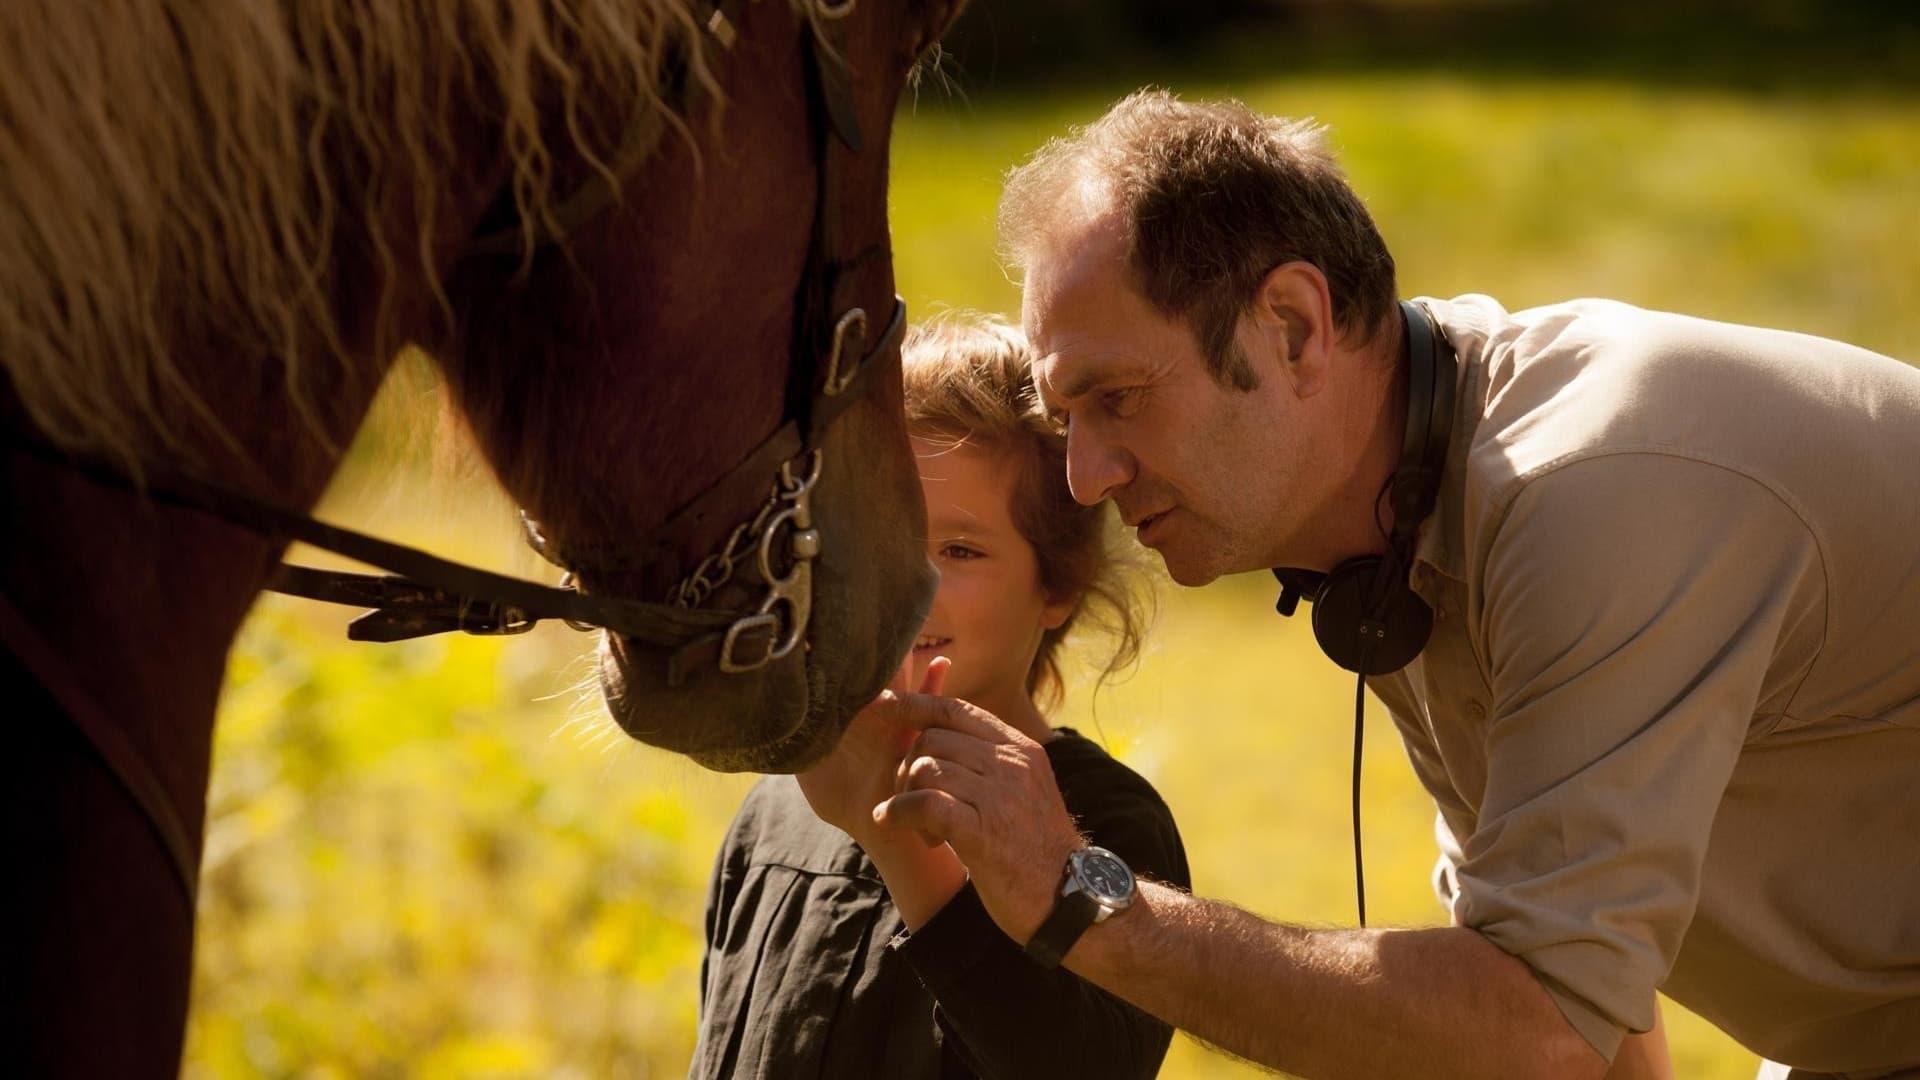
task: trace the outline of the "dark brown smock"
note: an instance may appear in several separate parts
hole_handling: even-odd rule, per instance
[[[845,833],[816,819],[792,777],[768,777],[747,795],[718,857],[708,899],[699,1040],[688,1075],[701,1078],[928,1077],[1150,1077],[1157,1073],[1172,1037],[1170,1027],[1065,970],[1043,970],[996,927],[969,885],[918,932],[908,934],[872,863]],[[1190,888],[1185,854],[1171,812],[1146,780],[1069,728],[1045,746],[1067,808],[1092,842],[1117,852],[1140,876]]]

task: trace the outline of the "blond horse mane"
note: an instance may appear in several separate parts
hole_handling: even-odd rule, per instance
[[[273,364],[299,415],[314,421],[309,388],[354,371],[335,320],[332,267],[343,243],[375,253],[386,282],[426,284],[445,309],[434,253],[449,171],[459,167],[452,125],[484,116],[499,129],[526,240],[551,213],[556,161],[584,161],[601,171],[633,109],[667,110],[658,90],[668,57],[697,30],[684,0],[375,0],[256,0],[216,5],[145,0],[10,0],[0,20],[0,290],[0,362],[31,421],[59,444],[110,455],[133,467],[156,449],[184,453],[186,430],[224,433],[182,360],[209,341],[241,343],[245,355],[215,363]],[[376,349],[391,350],[393,287],[387,285],[374,324]],[[410,208],[415,235],[395,237],[376,208],[396,204]],[[713,91],[712,80],[694,49],[688,77]],[[273,379],[228,370],[198,377]]]

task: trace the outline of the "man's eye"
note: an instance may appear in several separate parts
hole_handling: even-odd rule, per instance
[[[1124,417],[1136,412],[1144,399],[1144,387],[1127,387],[1107,391],[1102,394],[1102,401],[1106,410],[1113,415]]]

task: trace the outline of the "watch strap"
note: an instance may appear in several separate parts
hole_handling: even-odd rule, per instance
[[[1060,894],[1051,912],[1024,947],[1026,954],[1042,967],[1049,969],[1057,968],[1081,935],[1098,920],[1100,906],[1084,892],[1074,890]]]

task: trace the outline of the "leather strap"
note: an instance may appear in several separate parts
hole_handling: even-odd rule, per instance
[[[10,448],[78,472],[94,482],[204,513],[277,540],[296,540],[390,572],[383,577],[288,565],[278,568],[265,587],[289,594],[373,609],[352,624],[348,635],[355,640],[390,641],[454,630],[480,634],[519,633],[548,618],[609,630],[667,652],[671,683],[676,684],[701,661],[734,648],[749,656],[762,652],[763,629],[740,626],[756,613],[702,609],[583,593],[480,570],[316,519],[253,496],[182,476],[137,481],[109,463],[73,456],[34,432],[15,430],[5,437]],[[814,448],[829,426],[870,390],[880,358],[896,360],[905,328],[905,303],[896,297],[884,331],[863,351],[869,314],[838,302],[851,270],[887,249],[874,245],[843,261],[834,254],[844,250],[837,196],[843,162],[832,141],[857,154],[863,144],[840,46],[839,16],[852,8],[849,3],[801,23],[810,107],[817,134],[819,180],[806,270],[798,287],[788,419],[717,482],[672,515],[650,540],[621,545],[630,555],[610,550],[542,553],[566,568],[606,569],[634,563],[681,572],[679,539],[691,532],[707,533],[715,515],[759,505],[778,468]],[[740,0],[724,0],[707,8],[707,33],[725,48],[733,32],[728,10]],[[583,225],[612,201],[574,196],[566,216]],[[656,135],[630,132],[620,158],[648,149]]]
[[[388,575],[367,575],[287,564],[279,567],[265,588],[317,600],[374,609],[348,628],[352,640],[387,642],[455,630],[476,634],[518,634],[549,618],[601,627],[660,648],[677,651],[690,644],[710,640],[714,648],[741,612],[686,608],[555,588],[474,568],[339,526],[212,484],[179,477],[142,484],[103,462],[71,456],[33,433],[14,431],[6,440],[12,449],[76,471],[93,482],[139,494],[158,502],[202,512],[266,536],[297,541],[393,572]],[[765,488],[777,467],[804,451],[797,424],[789,421],[711,488],[668,521],[655,536],[672,536],[727,504],[740,505]],[[824,428],[870,388],[879,358],[896,357],[905,326],[905,305],[897,299],[887,329],[858,363],[858,370],[838,394],[818,396],[811,411],[815,425]],[[661,543],[637,545],[643,554],[658,554]]]
[[[724,628],[737,616],[726,612],[694,610],[563,590],[455,563],[418,550],[319,521],[289,509],[209,483],[178,477],[138,484],[121,471],[97,460],[72,456],[31,433],[10,432],[8,442],[17,451],[75,471],[95,483],[132,492],[162,504],[195,510],[278,540],[296,540],[402,576],[396,579],[370,579],[363,575],[340,575],[340,585],[323,588],[316,583],[336,576],[333,572],[294,567],[291,575],[276,576],[270,587],[286,584],[294,594],[358,604],[366,595],[385,594],[399,599],[402,607],[433,612],[439,605],[476,610],[489,603],[500,609],[494,617],[513,623],[563,619],[597,625],[667,649]]]
[[[1056,968],[1079,939],[1096,921],[1100,908],[1091,897],[1081,891],[1063,892],[1057,898],[1054,908],[1024,947],[1026,954],[1045,969]]]

